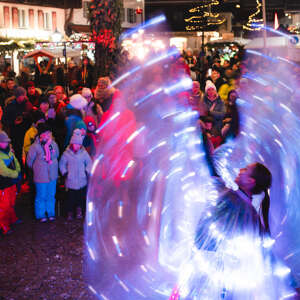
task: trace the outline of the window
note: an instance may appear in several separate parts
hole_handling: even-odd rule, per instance
[[[123,8],[121,11],[121,22],[125,22],[126,20],[125,15],[126,17],[126,8]]]
[[[136,23],[136,16],[135,9],[129,8],[127,10],[127,21],[130,23]]]
[[[18,12],[18,18],[19,28],[26,28],[26,13],[24,9],[19,9]]]
[[[44,29],[46,30],[50,30],[50,17],[49,13],[46,12],[42,15],[44,15]]]
[[[83,4],[83,14],[84,18],[88,18],[89,14],[89,9],[91,5],[91,2],[87,1],[84,1]]]

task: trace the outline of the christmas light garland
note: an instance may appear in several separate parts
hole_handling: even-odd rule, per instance
[[[261,0],[256,0],[257,5],[256,8],[256,12],[249,16],[248,21],[246,25],[243,25],[243,29],[251,31],[259,31],[262,29],[263,25],[263,19],[261,18],[257,19],[256,17],[261,13],[261,9],[262,5],[260,1]]]
[[[191,13],[200,13],[203,15],[196,15],[192,16],[189,18],[185,19],[186,24],[187,23],[191,23],[191,25],[187,25],[186,28],[187,31],[191,31],[202,30],[204,25],[205,26],[217,26],[223,24],[226,20],[226,18],[219,15],[221,14],[217,13],[212,13],[211,10],[211,6],[219,5],[219,1],[215,0],[211,1],[207,0],[205,0],[203,4],[199,6],[193,8],[188,11]],[[205,7],[206,8],[210,9],[208,11],[204,11]]]

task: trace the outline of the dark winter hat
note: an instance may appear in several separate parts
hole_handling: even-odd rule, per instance
[[[26,94],[26,90],[22,87],[18,87],[14,90],[14,94],[17,99],[19,96],[25,96]]]
[[[10,143],[11,141],[7,134],[5,134],[7,133],[1,130],[0,133],[0,143],[2,143],[6,142]]]
[[[49,103],[48,97],[46,95],[42,95],[39,100],[39,105],[42,103]]]
[[[33,81],[28,81],[26,85],[27,88],[31,87],[35,87],[35,85]]]
[[[32,112],[32,119],[33,123],[37,123],[39,120],[44,119],[45,119],[45,118],[44,114],[40,111],[38,110],[36,110]]]
[[[215,65],[213,65],[212,70],[212,71],[216,71],[221,74],[221,72],[220,68]]]
[[[39,136],[44,133],[48,131],[51,131],[51,128],[45,123],[40,123],[40,125],[39,123],[37,127],[38,131],[38,136]]]

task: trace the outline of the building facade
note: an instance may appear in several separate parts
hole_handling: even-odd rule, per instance
[[[136,26],[144,21],[144,0],[123,0],[122,23],[122,28],[125,30]],[[72,31],[77,32],[89,32],[90,30],[88,16],[89,7],[91,2],[90,0],[83,0],[81,8],[77,8],[73,9],[72,18],[70,19],[71,27]]]
[[[0,35],[2,38],[15,39],[28,39],[49,40],[55,30],[62,32],[64,32],[64,21],[65,17],[63,8],[34,6],[29,4],[20,4],[0,2]]]
[[[87,0],[26,0],[22,1],[14,0],[0,0],[0,45],[6,45],[13,42],[18,43],[25,41],[39,41],[49,42],[54,41],[54,33],[59,34],[63,40],[72,38],[73,34],[77,34],[76,40],[81,40],[81,34],[88,36],[90,32],[89,17],[89,8],[91,1]],[[144,0],[123,0],[122,27],[125,30],[129,28],[134,27],[143,22],[144,18]],[[0,65],[10,61],[12,64],[16,73],[19,73],[18,51],[6,51],[6,54],[1,57]],[[70,47],[68,58],[70,54],[74,52],[73,46],[68,42],[67,48]],[[55,51],[59,48],[57,44]],[[76,44],[77,49],[79,44]]]

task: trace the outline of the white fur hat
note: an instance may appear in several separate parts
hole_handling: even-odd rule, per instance
[[[205,89],[205,93],[207,93],[207,90],[211,88],[212,88],[216,91],[217,91],[216,87],[212,81],[208,80],[207,79]]]
[[[75,109],[80,110],[84,108],[88,103],[86,99],[81,95],[80,94],[76,94],[70,97],[70,105]]]

